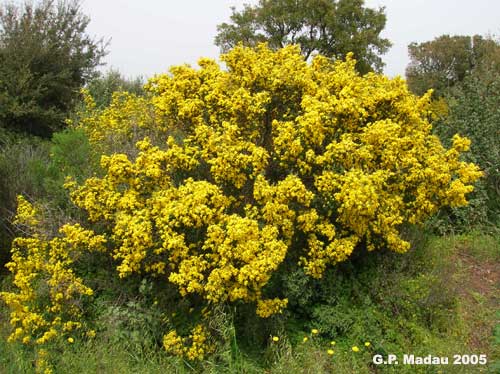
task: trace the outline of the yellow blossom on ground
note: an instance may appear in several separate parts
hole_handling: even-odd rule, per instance
[[[357,346],[353,346],[352,349],[353,352],[359,352],[359,348]]]

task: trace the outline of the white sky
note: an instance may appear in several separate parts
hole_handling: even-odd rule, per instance
[[[105,70],[112,67],[129,77],[140,75],[147,77],[164,72],[171,66],[186,63],[195,64],[200,56],[217,58],[219,51],[214,42],[217,24],[228,21],[231,13],[230,7],[235,6],[239,11],[244,3],[256,4],[256,0],[83,0],[83,11],[90,16],[91,21],[87,30],[93,36],[111,39]],[[393,42],[393,46],[389,52],[382,57],[386,64],[385,73],[391,76],[404,74],[404,70],[408,62],[407,45],[411,42],[423,42],[444,34],[470,35],[475,34],[491,34],[500,35],[500,0],[365,0],[366,6],[373,7],[385,6],[387,21],[386,27],[382,35]]]

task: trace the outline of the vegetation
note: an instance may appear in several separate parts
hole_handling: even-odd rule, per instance
[[[497,41],[474,37],[473,63],[453,83],[419,78],[420,89],[435,87],[437,92],[414,96],[402,78],[391,79],[367,70],[378,68],[376,60],[357,62],[348,48],[337,55],[321,56],[319,47],[288,45],[305,29],[319,8],[331,27],[338,15],[364,23],[368,14],[385,24],[384,12],[363,8],[363,1],[304,2],[301,10],[291,8],[300,2],[264,1],[233,15],[233,21],[247,18],[247,27],[266,24],[247,45],[239,44],[221,56],[221,63],[202,57],[197,67],[177,66],[143,84],[141,77],[131,80],[112,70],[104,74],[88,71],[85,88],[75,80],[73,106],[65,108],[64,127],[51,121],[45,139],[22,132],[0,119],[0,348],[0,372],[13,373],[137,373],[404,373],[496,373],[500,368],[500,328],[497,297],[500,259],[498,147],[498,66],[495,61]],[[375,365],[373,355],[406,354],[425,356],[486,355],[487,363],[470,365]],[[291,31],[281,42],[270,34],[267,45],[258,42],[273,24]],[[454,46],[454,62],[469,38],[442,37]],[[42,2],[54,14],[74,3]],[[335,32],[339,43],[351,30],[348,22]],[[23,8],[8,6],[3,9],[38,9],[28,4]]]
[[[435,131],[445,142],[448,136],[453,133],[458,133],[471,139],[471,152],[465,157],[480,166],[485,175],[476,186],[476,190],[470,197],[470,203],[468,207],[443,212],[441,217],[448,228],[452,227],[456,229],[467,230],[472,226],[480,224],[498,227],[500,214],[500,160],[500,133],[498,129],[500,118],[498,107],[500,100],[500,76],[497,70],[485,69],[467,77],[451,94],[447,95],[448,109],[448,115],[436,122]]]
[[[146,286],[137,291],[132,302],[123,298],[130,290],[122,283],[121,299],[111,300],[109,295],[100,295],[96,335],[92,338],[57,339],[44,348],[6,342],[8,332],[7,311],[1,312],[0,366],[7,373],[30,372],[50,361],[56,373],[78,372],[135,373],[286,373],[384,373],[423,374],[445,372],[452,366],[381,365],[374,368],[371,355],[393,353],[399,355],[410,352],[423,355],[431,353],[452,358],[454,354],[482,353],[488,356],[488,365],[472,366],[453,366],[453,372],[458,374],[495,373],[495,360],[500,359],[500,345],[493,334],[499,316],[495,314],[496,303],[500,238],[480,232],[442,237],[417,232],[412,235],[415,246],[408,253],[372,252],[365,256],[349,260],[330,270],[320,283],[310,280],[317,291],[313,295],[305,289],[299,278],[294,279],[296,293],[301,294],[303,313],[291,313],[289,308],[285,314],[271,320],[254,318],[242,323],[251,316],[243,310],[217,310],[213,317],[219,332],[228,339],[214,354],[200,362],[190,362],[165,354],[159,347],[161,339],[155,341],[151,321],[169,305],[155,304],[153,298],[159,294],[148,293]],[[178,318],[190,317],[189,308],[182,304],[175,308]],[[358,346],[358,353],[351,349]],[[280,339],[273,341],[273,335]]]
[[[219,46],[224,53],[241,43],[246,46],[253,46],[266,41],[271,49],[279,49],[291,44],[299,44],[306,59],[315,54],[319,54],[335,59],[344,59],[349,52],[353,53],[356,60],[356,67],[359,72],[380,71],[384,65],[380,56],[388,50],[391,45],[388,39],[383,38],[379,35],[385,27],[386,19],[383,8],[373,9],[364,6],[364,0],[290,0],[278,1],[260,0],[256,6],[245,5],[241,13],[232,8],[231,23],[223,23],[217,27],[218,33],[214,43]]]
[[[122,75],[118,70],[111,69],[102,75],[102,73],[95,77],[87,84],[86,88],[91,97],[92,97],[97,108],[105,108],[111,104],[113,93],[118,92],[128,92],[137,95],[144,95],[143,86],[145,83],[142,77],[137,77],[133,79],[128,79]]]
[[[102,41],[95,41],[85,33],[89,18],[82,14],[78,0],[56,3],[51,0],[44,0],[35,5],[28,2],[19,7],[13,3],[0,5],[0,126],[48,138],[54,131],[62,129],[66,118],[78,99],[78,91],[90,79],[105,53],[105,45]]]
[[[410,45],[409,50],[412,60],[407,69],[408,86],[415,92],[420,94],[430,89],[434,91],[432,105],[435,115],[434,131],[445,145],[450,145],[449,138],[457,133],[472,140],[471,152],[466,155],[466,159],[475,163],[485,172],[485,176],[476,186],[476,190],[470,197],[470,203],[468,207],[457,209],[444,209],[435,220],[435,227],[442,231],[459,230],[469,230],[471,226],[479,224],[493,226],[497,225],[500,214],[500,183],[498,166],[500,162],[500,143],[498,103],[500,99],[499,83],[500,61],[500,44],[493,37],[467,36],[452,36],[444,35],[432,41]]]
[[[408,46],[410,62],[406,70],[406,74],[408,85],[412,91],[420,96],[432,88],[435,92],[435,97],[440,97],[449,92],[454,87],[464,81],[464,79],[474,73],[479,75],[483,70],[500,72],[500,45],[498,41],[490,37],[485,38],[479,35],[469,36],[455,36],[443,35],[431,41],[420,43],[413,43]]]

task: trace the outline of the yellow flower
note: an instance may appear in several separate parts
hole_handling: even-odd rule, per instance
[[[370,342],[366,342],[363,344],[367,347],[368,347],[372,344]]]
[[[318,334],[319,333],[318,329],[312,329],[311,332],[313,334]]]
[[[331,341],[330,343],[332,346],[336,345],[336,342],[335,341]]]
[[[352,349],[353,352],[359,352],[359,348],[357,346],[353,346]]]
[[[304,337],[303,340],[303,342],[307,342],[308,341],[308,337]]]
[[[66,340],[70,343],[74,343],[74,339],[71,337],[70,337]]]
[[[329,355],[333,355],[334,354],[334,350],[330,349],[328,349],[327,352]]]
[[[272,340],[275,342],[279,341],[279,337],[275,336],[273,336]]]

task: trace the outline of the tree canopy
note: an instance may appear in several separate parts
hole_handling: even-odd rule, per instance
[[[45,0],[35,5],[28,2],[21,6],[11,3],[0,6],[0,125],[41,136],[49,136],[55,130],[59,129],[63,126],[65,117],[74,104],[80,88],[90,79],[105,53],[105,44],[102,40],[95,40],[85,32],[90,19],[80,11],[80,0],[61,1]]]
[[[500,44],[491,37],[483,37],[478,35],[470,36],[455,36],[443,35],[432,40],[421,43],[411,43],[408,47],[410,62],[406,70],[407,81],[411,90],[417,94],[424,94],[428,89],[433,88],[437,96],[441,96],[445,90],[450,88],[463,81],[467,75],[471,74],[474,70],[493,69],[500,71]]]
[[[357,62],[356,69],[363,74],[370,71],[381,71],[384,64],[379,56],[386,52],[391,45],[390,41],[379,36],[386,24],[385,8],[373,9],[364,6],[364,0],[260,0],[256,6],[246,5],[241,12],[232,7],[231,23],[223,23],[217,26],[218,33],[215,39],[215,44],[220,47],[222,51],[226,52],[240,43],[247,46],[254,46],[261,42],[267,42],[270,48],[277,49],[290,44],[300,44],[303,55],[308,58],[315,52],[334,59],[344,59],[348,52],[353,52]]]

